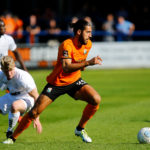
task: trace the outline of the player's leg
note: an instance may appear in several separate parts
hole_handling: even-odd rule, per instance
[[[11,112],[10,110],[8,117],[8,128],[6,134],[7,139],[8,138],[13,134],[13,130],[16,125],[20,115],[20,112],[15,113],[11,113]]]
[[[9,139],[3,142],[5,144],[12,144],[23,131],[27,128],[28,128],[32,121],[33,120],[38,117],[47,106],[53,102],[56,98],[62,94],[64,94],[65,93],[64,88],[54,87],[49,84],[47,84],[43,90],[41,95],[40,95],[35,103],[35,104],[31,110],[24,116],[19,124],[11,137],[11,139]],[[54,90],[51,90],[52,89]]]
[[[9,95],[11,94],[5,94],[5,95],[0,97],[0,113],[4,115],[10,112],[11,111],[11,107],[13,100],[11,96]],[[8,134],[9,137],[12,133],[13,132],[8,132],[10,133],[6,132],[6,138]]]
[[[92,105],[99,105],[101,100],[101,98],[97,91],[91,86],[87,84],[85,85],[84,85],[75,93],[74,98],[77,99],[85,101]]]
[[[11,107],[11,111],[9,113],[8,117],[9,121],[9,125],[6,135],[7,138],[11,136],[13,132],[13,130],[17,123],[19,119],[20,115],[20,113],[25,113],[23,112],[27,111],[27,109],[31,107],[31,104],[29,100],[27,101],[21,100],[17,100],[13,102]]]
[[[37,100],[35,104],[31,110],[24,116],[18,126],[14,132],[12,136],[13,136],[14,139],[18,139],[17,138],[26,128],[28,128],[32,121],[33,120],[38,117],[43,110],[50,104],[53,102],[48,96],[41,94]]]
[[[92,142],[91,138],[89,137],[84,129],[89,119],[91,119],[96,112],[98,110],[101,99],[100,95],[97,93],[95,89],[90,86],[91,85],[85,84],[87,85],[82,86],[82,88],[81,88],[75,93],[74,98],[77,99],[85,101],[88,103],[85,108],[82,115],[81,119],[75,131],[75,134],[79,136],[84,140],[82,141],[88,142]]]
[[[79,126],[82,128],[84,128],[88,120],[94,115],[97,110],[98,110],[101,99],[100,95],[96,92],[96,90],[89,85],[84,85],[81,89],[76,92],[74,97],[77,99],[85,101],[88,103],[83,112],[83,115],[79,123]]]

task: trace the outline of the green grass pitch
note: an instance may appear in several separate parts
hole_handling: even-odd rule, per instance
[[[92,138],[93,142],[88,144],[82,142],[82,140],[74,135],[74,130],[80,119],[81,115],[86,103],[81,101],[76,101],[67,95],[64,95],[58,98],[54,103],[47,107],[40,117],[43,126],[43,130],[42,134],[38,135],[32,125],[25,131],[21,135],[17,140],[15,144],[11,145],[4,145],[0,142],[0,150],[21,150],[19,149],[28,150],[143,150],[150,149],[150,144],[139,144],[137,140],[137,134],[140,129],[144,127],[150,126],[150,69],[127,69],[105,70],[101,70],[85,70],[82,74],[82,78],[95,88],[100,94],[102,98],[100,108],[93,118],[89,121],[86,127],[89,135]],[[35,70],[30,72],[34,78],[38,88],[39,93],[46,83],[45,77],[49,74],[49,70]],[[5,116],[0,115],[0,141],[5,140],[5,132],[7,128],[8,124],[7,115]]]

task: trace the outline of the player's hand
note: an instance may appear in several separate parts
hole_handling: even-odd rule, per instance
[[[89,65],[93,65],[97,64],[101,65],[102,63],[102,58],[98,56],[96,57],[95,57],[88,61]]]
[[[34,118],[33,125],[34,123],[34,128],[36,128],[38,134],[39,132],[39,135],[42,131],[42,126],[40,122],[39,118],[38,116],[35,120]]]

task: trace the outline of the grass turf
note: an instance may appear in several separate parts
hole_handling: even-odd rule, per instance
[[[23,132],[14,145],[6,145],[0,144],[0,150],[3,149],[18,150],[16,149],[43,150],[102,150],[141,150],[150,149],[150,145],[146,144],[139,144],[137,140],[137,134],[139,130],[143,127],[150,126],[150,91],[150,69],[123,69],[119,69],[117,70],[87,70],[82,73],[82,78],[86,81],[91,85],[101,94],[102,100],[100,108],[93,118],[89,121],[86,127],[88,134],[93,138],[93,143],[87,144],[82,142],[80,138],[74,135],[74,130],[81,116],[83,110],[85,106],[85,103],[81,101],[76,101],[67,95],[64,95],[58,98],[54,103],[47,107],[41,115],[41,120],[43,127],[43,134],[38,135],[31,125],[27,130]],[[30,71],[30,72],[34,78],[38,88],[39,93],[46,83],[45,77],[50,73],[46,70],[37,70],[35,71]],[[0,115],[0,141],[4,141],[5,137],[4,131],[5,132],[7,128],[7,116]]]

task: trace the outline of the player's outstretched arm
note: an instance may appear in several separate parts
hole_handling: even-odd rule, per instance
[[[41,133],[42,131],[42,126],[40,121],[39,116],[33,120],[34,129],[35,128],[36,128],[38,133]],[[35,102],[36,101],[39,95],[36,87],[34,90],[33,88],[33,90],[29,92],[29,95],[34,98]]]
[[[13,51],[17,61],[19,62],[22,68],[26,71],[28,71],[24,63],[22,58],[17,49],[14,51]]]
[[[79,63],[72,63],[71,59],[63,59],[62,62],[63,71],[66,73],[75,72],[73,71],[81,70],[85,67],[94,65],[99,64],[100,66],[102,61],[101,57],[97,56],[93,58],[87,61],[86,61]]]
[[[102,63],[102,58],[98,56],[94,57],[86,62],[88,62],[88,65],[92,66],[93,65],[99,64],[100,66]]]

